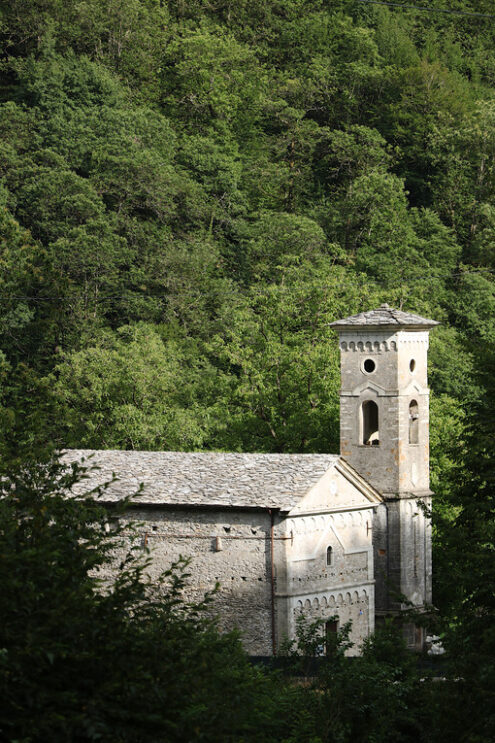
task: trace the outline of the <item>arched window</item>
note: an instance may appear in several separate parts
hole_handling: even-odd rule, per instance
[[[418,404],[416,400],[412,400],[409,405],[409,444],[418,444],[419,440],[419,419]]]
[[[379,445],[379,423],[378,406],[373,400],[369,400],[362,403],[362,443],[365,445]]]
[[[331,546],[328,546],[326,552],[326,562],[327,566],[331,566],[333,563],[333,551]]]

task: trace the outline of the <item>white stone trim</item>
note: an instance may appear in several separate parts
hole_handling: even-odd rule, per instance
[[[352,590],[359,592],[359,598],[370,598],[370,590],[374,589],[375,582],[374,579],[357,583],[348,583],[339,585],[338,588],[315,590],[306,592],[301,591],[296,594],[280,593],[276,593],[276,597],[289,599],[289,603],[293,603],[304,600],[310,597],[319,598],[322,596],[333,596],[336,602],[335,596],[341,595],[343,592]],[[298,608],[296,605],[292,608]]]
[[[386,389],[374,382],[367,379],[361,383],[354,388],[353,389],[351,394],[356,396],[360,396],[368,390],[375,393],[379,396],[386,395]]]
[[[339,347],[342,352],[352,351],[356,352],[372,354],[399,350],[399,346],[418,344],[425,345],[427,350],[429,346],[429,331],[388,331],[367,330],[363,328],[361,331],[354,330],[350,332],[343,330],[339,331]]]
[[[366,504],[364,503],[352,506],[346,506],[344,505],[332,508],[330,507],[324,507],[314,510],[300,511],[291,515],[291,518],[306,516],[313,516],[346,512],[374,509],[379,503],[372,503]]]

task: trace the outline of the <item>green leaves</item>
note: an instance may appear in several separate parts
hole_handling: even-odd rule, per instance
[[[54,368],[53,400],[58,416],[63,422],[62,440],[70,446],[122,448],[157,450],[187,450],[201,448],[216,417],[215,398],[222,386],[222,376],[204,359],[198,358],[195,347],[172,341],[164,342],[154,327],[142,324],[135,326],[123,327],[115,334],[108,332],[101,335],[96,344],[85,349],[65,355]]]
[[[53,461],[37,466],[25,461],[18,471],[10,460],[0,482],[0,566],[3,578],[0,605],[0,689],[2,696],[0,727],[5,740],[40,741],[136,741],[145,738],[158,741],[258,739],[259,730],[266,730],[266,740],[274,739],[277,700],[284,690],[249,666],[235,635],[219,635],[213,623],[205,617],[208,600],[189,605],[181,598],[187,582],[187,561],[182,560],[154,577],[153,587],[147,575],[148,555],[140,550],[127,551],[133,540],[133,527],[122,503],[109,512],[97,503],[105,487],[93,491],[84,487],[85,467],[64,468]],[[77,483],[80,496],[66,497]],[[115,577],[108,578],[111,565]],[[122,557],[120,571],[115,563]]]
[[[194,29],[182,27],[168,46],[165,53],[163,73],[161,77],[163,89],[161,100],[164,108],[193,131],[206,132],[210,126],[225,135],[232,128],[235,133],[249,135],[249,129],[259,117],[260,106],[263,99],[265,73],[252,50],[246,45],[238,42],[231,34],[205,23]]]
[[[343,306],[359,306],[361,292],[358,282],[350,282],[344,269],[331,263],[327,257],[316,255],[313,260],[295,260],[290,254],[284,266],[278,266],[276,275],[280,282],[267,285],[255,284],[229,313],[222,324],[228,329],[224,338],[216,337],[212,349],[229,368],[236,381],[229,406],[231,412],[230,439],[236,448],[258,451],[335,451],[338,447],[338,390],[340,381],[337,345],[330,336],[328,324],[341,313]]]

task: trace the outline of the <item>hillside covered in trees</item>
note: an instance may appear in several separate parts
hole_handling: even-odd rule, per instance
[[[442,0],[420,4],[438,12],[343,0],[11,0],[0,2],[0,453],[5,458],[53,447],[306,452],[338,452],[338,349],[330,321],[385,303],[443,322],[432,334],[430,354],[432,477],[436,498],[436,599],[454,647],[463,648],[461,673],[473,680],[473,708],[494,680],[493,520],[495,471],[490,461],[495,435],[490,405],[495,391],[495,9],[492,0]]]
[[[351,1],[159,2],[152,0],[14,0],[3,7],[0,134],[1,216],[0,331],[4,431],[28,428],[58,446],[309,452],[338,450],[338,353],[329,321],[385,302],[443,321],[432,343],[431,380],[434,393],[433,435],[442,438],[435,472],[443,475],[449,448],[458,449],[464,415],[483,392],[474,375],[494,334],[495,116],[495,24],[488,19],[379,7]],[[489,12],[493,3],[448,2],[446,8]]]

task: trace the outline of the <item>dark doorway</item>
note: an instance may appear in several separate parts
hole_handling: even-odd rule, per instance
[[[330,620],[325,623],[325,647],[327,655],[331,654],[335,652],[337,639],[338,627],[338,620]]]

